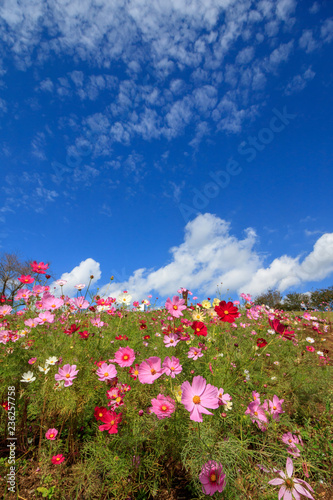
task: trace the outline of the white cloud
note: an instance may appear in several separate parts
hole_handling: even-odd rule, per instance
[[[304,89],[309,81],[310,81],[314,78],[315,74],[310,67],[301,75],[297,75],[288,83],[286,87],[285,92],[286,95],[290,95],[296,92],[298,92]]]
[[[91,287],[101,278],[100,264],[91,258],[87,258],[87,259],[83,261],[71,271],[63,273],[60,278],[62,280],[66,280],[67,282],[63,287],[63,293],[71,297],[76,296],[77,291],[74,286],[82,283],[88,286],[90,280],[90,276],[93,274],[94,278],[91,282]],[[52,291],[54,286],[57,286],[55,294],[60,296],[61,292],[60,287],[54,281],[50,286],[50,291]],[[85,291],[84,289],[83,293],[84,295]]]
[[[288,288],[302,283],[321,280],[333,273],[333,233],[326,233],[317,240],[312,251],[300,263],[300,256],[294,257],[284,255],[275,259],[268,265],[264,266],[263,258],[255,248],[258,241],[255,231],[248,227],[242,240],[231,234],[229,223],[213,214],[206,213],[198,216],[185,226],[184,240],[181,244],[170,249],[171,257],[170,262],[156,270],[143,268],[138,269],[125,281],[101,287],[100,294],[107,292],[110,296],[115,296],[125,289],[129,290],[134,299],[140,300],[154,290],[161,297],[174,295],[180,286],[195,290],[203,296],[212,295],[216,292],[216,288],[222,281],[224,290],[229,289],[230,294],[245,292],[255,295],[259,294],[270,288],[277,288],[282,292]]]

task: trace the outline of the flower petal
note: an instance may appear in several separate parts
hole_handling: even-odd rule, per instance
[[[313,500],[313,498],[311,494],[307,491],[306,491],[304,487],[297,483],[294,483],[294,489],[298,492],[304,496],[305,496]]]
[[[275,485],[281,485],[285,483],[285,481],[281,478],[276,478],[268,482],[268,484]]]
[[[286,464],[286,471],[288,475],[288,477],[290,477],[291,478],[293,474],[293,462],[288,456]]]

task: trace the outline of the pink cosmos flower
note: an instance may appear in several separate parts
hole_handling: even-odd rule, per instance
[[[285,413],[284,412],[282,409],[282,404],[284,401],[284,399],[279,400],[278,396],[274,395],[273,397],[273,401],[268,401],[270,413],[271,413],[273,419],[277,421],[279,420],[279,414]]]
[[[45,301],[43,297],[42,304],[42,308],[48,310],[56,310],[63,306],[65,304],[64,303],[63,299],[58,298],[54,297],[48,297]]]
[[[106,362],[101,365],[101,367],[95,372],[98,376],[100,381],[111,380],[117,375],[117,371],[114,365],[112,364],[107,364]]]
[[[260,404],[260,394],[258,392],[254,391],[252,391],[252,396],[254,401],[259,401]]]
[[[306,346],[306,350],[310,352],[314,352],[315,350],[316,349],[312,346]]]
[[[287,448],[288,453],[289,453],[296,458],[300,456],[300,451],[298,447],[297,448],[297,444],[302,444],[298,438],[298,437],[294,435],[293,436],[291,432],[288,432],[283,435],[281,439],[285,444],[289,446],[288,450]]]
[[[215,409],[218,408],[219,404],[217,395],[218,389],[210,384],[207,384],[205,379],[199,375],[193,378],[192,387],[188,381],[186,381],[181,385],[182,395],[181,402],[190,413],[190,419],[199,422],[203,422],[202,413],[210,415],[213,414],[205,408]]]
[[[174,296],[172,300],[168,298],[165,304],[166,309],[168,310],[170,315],[176,318],[183,316],[182,310],[186,309],[185,301],[184,299],[180,299],[178,296]]]
[[[73,301],[74,305],[79,309],[87,309],[89,306],[89,302],[86,300],[81,296],[82,297],[75,298]]]
[[[145,360],[140,364],[138,377],[140,382],[143,383],[151,384],[164,373],[161,367],[161,358],[153,356]]]
[[[202,490],[204,494],[208,495],[213,496],[216,491],[222,492],[226,484],[225,480],[226,476],[223,472],[222,465],[210,459],[206,464],[203,465],[199,479],[202,484]]]
[[[193,360],[197,360],[198,358],[203,356],[203,354],[201,350],[201,348],[191,347],[190,348],[188,354],[188,358],[192,358]]]
[[[76,365],[65,364],[61,369],[60,366],[57,374],[55,374],[55,380],[59,382],[59,381],[64,380],[64,386],[67,387],[73,384],[73,380],[75,379],[79,370],[76,370]]]
[[[175,410],[175,401],[168,396],[165,396],[161,394],[160,393],[157,397],[151,400],[152,406],[152,408],[150,408],[151,413],[155,413],[159,420],[170,417],[171,415]]]
[[[172,333],[170,334],[165,336],[163,341],[165,345],[165,347],[175,347],[178,343],[180,341],[177,335]]]
[[[55,316],[48,311],[45,312],[41,313],[40,313],[37,318],[34,319],[40,323],[38,324],[49,323],[53,323],[54,321]]]
[[[305,487],[313,492],[313,490],[309,484],[306,481],[293,477],[293,461],[288,456],[286,463],[286,475],[283,471],[279,471],[280,478],[276,478],[268,482],[268,484],[275,485],[281,485],[278,496],[279,500],[291,500],[295,497],[295,500],[300,500],[302,495],[313,500],[314,499],[310,492],[305,489]]]
[[[55,439],[58,433],[58,430],[57,430],[53,428],[47,431],[45,435],[46,439],[52,440],[56,440]]]
[[[62,454],[58,454],[58,455],[53,456],[51,459],[52,464],[58,464],[62,463],[65,459],[65,458]]]
[[[37,358],[38,357],[33,357],[35,358],[30,358],[28,361],[28,363],[32,365],[33,364],[36,362]]]
[[[228,404],[227,403],[227,402],[232,400],[232,398],[228,393],[224,394],[224,392],[223,388],[219,388],[218,391],[217,395],[219,402],[219,406]]]
[[[3,305],[5,306],[0,306],[0,316],[4,316],[8,314],[12,311],[12,307],[8,305]]]
[[[264,407],[260,405],[260,400],[250,402],[245,413],[251,415],[253,423],[257,423],[259,427],[263,430],[262,426],[260,424],[261,422],[268,423],[268,420],[265,411]]]
[[[171,376],[171,378],[175,378],[175,376],[179,374],[182,370],[179,359],[173,356],[171,357],[173,358],[166,357],[163,362],[162,365],[164,372],[167,376]]]
[[[132,365],[135,359],[135,351],[131,348],[128,346],[124,347],[120,347],[114,356],[115,362],[120,365],[118,366],[124,367],[128,367]]]

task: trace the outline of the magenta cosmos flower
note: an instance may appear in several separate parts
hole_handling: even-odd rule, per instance
[[[76,365],[64,364],[63,368],[59,368],[58,372],[55,376],[55,380],[58,382],[62,380],[64,381],[64,385],[65,387],[69,386],[73,384],[73,380],[75,379],[79,370],[76,370]]]
[[[138,378],[141,383],[151,384],[164,373],[161,367],[161,358],[153,356],[145,360],[140,364]]]
[[[110,380],[117,376],[117,371],[115,367],[115,366],[111,364],[103,363],[100,368],[95,372],[98,376],[100,381]]]
[[[114,356],[115,361],[119,366],[123,367],[127,367],[131,366],[135,359],[135,353],[133,349],[128,346],[124,347],[120,347]]]
[[[159,420],[166,418],[171,416],[171,415],[175,410],[175,401],[168,396],[165,396],[161,394],[160,393],[157,397],[151,400],[152,406],[150,409],[150,413],[155,413]]]
[[[293,475],[293,461],[288,456],[286,464],[286,475],[283,471],[279,471],[280,477],[272,480],[268,482],[268,484],[275,485],[281,485],[278,496],[279,500],[283,499],[284,500],[301,500],[301,495],[314,500],[312,495],[305,488],[305,487],[313,492],[313,490],[309,484],[306,481],[292,477]]]
[[[58,432],[56,429],[52,428],[53,429],[50,429],[46,432],[45,437],[50,440],[55,440],[56,436],[57,436]]]
[[[218,393],[218,389],[210,384],[207,384],[205,379],[201,376],[194,376],[192,383],[192,387],[188,381],[186,381],[181,385],[182,393],[182,397],[181,402],[190,413],[190,419],[199,422],[203,422],[202,413],[211,415],[212,413],[205,408],[215,409],[219,407]]]
[[[165,358],[162,365],[164,372],[167,376],[171,376],[171,378],[175,378],[175,376],[179,374],[182,370],[182,365],[180,365],[180,363],[179,359],[173,356],[172,355],[171,359],[168,357]]]
[[[58,454],[58,455],[53,456],[51,459],[52,464],[58,464],[62,463],[65,459],[65,458],[62,454]]]
[[[168,298],[165,304],[166,308],[173,317],[177,318],[181,316],[183,316],[182,311],[182,310],[186,309],[185,301],[184,299],[180,299],[178,296],[174,296],[172,300]]]
[[[203,465],[199,479],[202,484],[202,490],[204,494],[212,496],[216,491],[221,492],[224,490],[226,484],[225,481],[226,476],[223,472],[222,465],[210,459],[206,464]]]

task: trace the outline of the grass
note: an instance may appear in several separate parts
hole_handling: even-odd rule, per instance
[[[287,457],[293,458],[296,477],[306,480],[315,490],[314,496],[327,500],[332,498],[333,441],[332,434],[333,385],[331,355],[333,343],[330,313],[313,313],[319,320],[298,320],[303,313],[278,313],[282,322],[295,332],[295,340],[286,340],[271,332],[266,309],[260,308],[257,320],[247,318],[248,310],[242,306],[236,328],[212,316],[212,310],[203,310],[207,336],[195,336],[192,328],[192,311],[188,309],[181,318],[169,320],[167,310],[146,312],[122,309],[112,314],[85,309],[74,313],[68,306],[55,311],[54,322],[28,328],[23,322],[38,315],[31,303],[24,315],[8,314],[2,320],[2,327],[11,332],[19,332],[19,338],[0,345],[0,378],[3,403],[7,400],[7,387],[15,387],[16,486],[15,493],[9,493],[5,476],[9,472],[8,453],[8,411],[0,407],[0,431],[2,436],[0,462],[0,495],[7,500],[40,498],[94,500],[147,500],[206,499],[199,477],[203,465],[210,459],[222,464],[227,479],[223,493],[216,492],[213,498],[270,500],[277,499],[278,488],[267,483],[277,475],[263,472],[257,466],[284,469]],[[163,374],[152,384],[142,384],[130,376],[129,369],[117,366],[118,384],[129,384],[131,389],[123,394],[123,405],[115,410],[117,414],[122,413],[122,420],[115,435],[99,430],[101,423],[93,416],[96,407],[109,409],[106,394],[113,382],[98,381],[96,362],[111,360],[118,349],[127,346],[135,350],[135,366],[151,356],[179,358],[183,370],[174,379]],[[232,408],[220,407],[203,416],[203,422],[191,421],[189,413],[177,398],[180,385],[187,380],[191,383],[195,375],[201,375],[209,383],[232,396]],[[276,395],[283,400],[283,412],[276,421],[270,415],[266,431],[261,431],[245,412],[252,399],[252,391],[259,392],[262,403]],[[158,394],[169,396],[175,401],[176,409],[169,418],[158,420],[155,414],[148,411]],[[55,391],[55,375],[64,364],[76,365],[79,371],[71,386]],[[281,439],[286,432],[300,436],[304,445],[298,458],[291,457]],[[172,330],[181,327],[191,338],[167,349],[163,342],[166,326]],[[59,365],[51,366],[47,375],[38,369],[51,355],[62,359]],[[191,346],[199,347],[202,342],[203,356],[195,361],[186,357]],[[20,382],[23,374],[31,370],[37,379],[30,383]],[[54,442],[45,438],[45,433],[50,427],[59,430]],[[53,464],[50,458],[61,453],[65,459],[62,463]],[[94,326],[90,320],[99,316],[104,326]],[[65,333],[74,323],[79,330],[70,335]],[[256,347],[259,337],[268,343],[260,348]],[[78,334],[86,330],[90,335],[85,339]],[[35,357],[37,362],[31,365],[27,361]],[[316,348],[310,353],[305,346]],[[129,340],[115,339],[125,335]],[[323,352],[321,359],[317,351]]]

